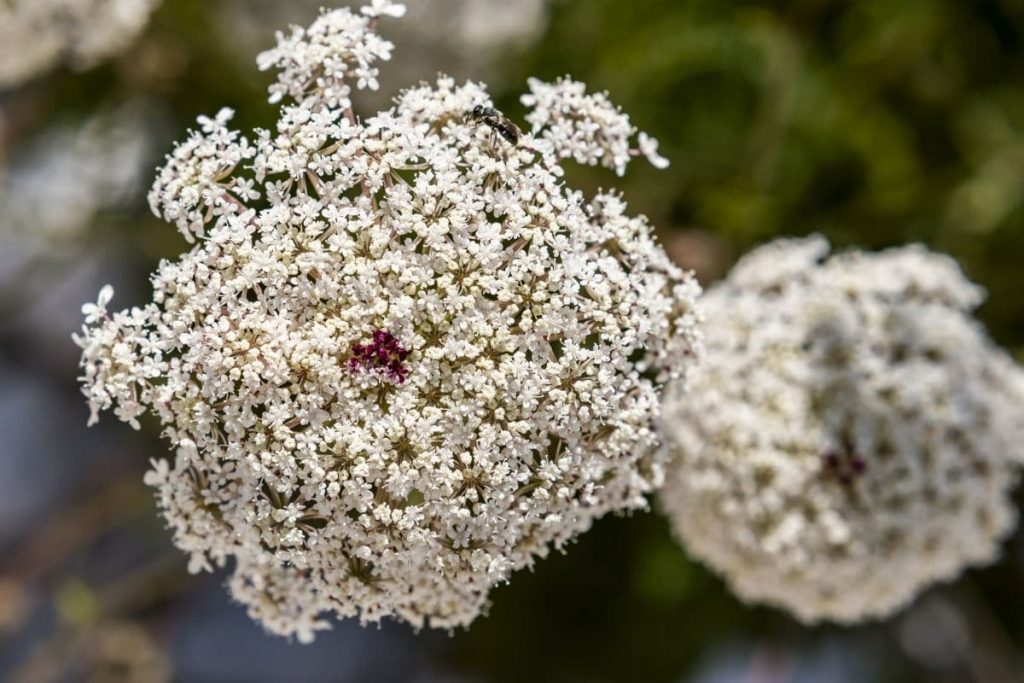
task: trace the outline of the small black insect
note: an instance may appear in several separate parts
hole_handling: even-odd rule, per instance
[[[520,128],[495,109],[481,105],[476,105],[470,113],[469,117],[476,121],[482,122],[496,132],[508,142],[514,146],[518,144],[522,135]]]

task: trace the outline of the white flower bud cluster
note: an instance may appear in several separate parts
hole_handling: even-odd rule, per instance
[[[689,387],[692,397],[667,394],[665,437],[674,456],[660,500],[679,538],[692,553],[723,574],[740,597],[784,607],[803,620],[855,621],[890,614],[930,583],[953,578],[967,566],[991,562],[1016,519],[1009,493],[1024,455],[1024,372],[991,343],[971,314],[983,296],[951,259],[914,246],[872,254],[849,252],[830,257],[825,239],[782,240],[754,251],[701,300],[706,321],[706,360]]]
[[[359,121],[348,105],[353,89],[376,87],[376,63],[391,51],[374,33],[378,15],[400,16],[401,6],[379,1],[364,11],[328,11],[308,30],[295,30],[259,62],[282,70],[271,97],[285,99],[275,131],[258,131],[251,144],[227,128],[228,112],[208,121],[170,157],[151,194],[152,207],[196,242],[190,251],[157,270],[151,305],[109,315],[109,290],[85,310],[83,382],[94,415],[115,405],[119,418],[135,424],[145,410],[155,413],[178,453],[172,462],[158,461],[147,477],[194,572],[235,560],[231,590],[269,630],[310,640],[328,612],[374,622],[386,616],[443,629],[470,623],[485,607],[489,589],[577,535],[606,513],[641,508],[664,474],[655,434],[661,386],[686,374],[699,350],[695,280],[672,265],[643,218],[629,216],[620,197],[605,192],[588,201],[562,183],[558,160],[527,134],[515,145],[471,111],[491,104],[481,86],[441,79],[405,91],[390,109]],[[576,158],[603,159],[599,141],[579,140]]]
[[[124,49],[142,31],[160,0],[8,0],[0,4],[0,87],[17,85],[49,69],[65,58],[76,68],[88,68]]]

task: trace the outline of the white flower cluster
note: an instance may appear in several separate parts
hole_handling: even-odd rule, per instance
[[[0,87],[19,84],[50,68],[66,57],[75,68],[87,68],[122,50],[141,32],[160,0],[7,0],[0,4]]]
[[[631,139],[639,132],[631,123],[629,117],[610,101],[606,93],[587,94],[585,85],[565,77],[552,84],[533,79],[528,82],[530,93],[521,96],[522,103],[533,110],[526,118],[533,127],[533,132],[543,138],[560,159],[571,158],[582,164],[599,165],[614,169],[619,176],[623,175],[631,156],[642,154],[658,169],[668,168],[669,161],[657,153],[658,142],[643,132],[639,133],[637,149],[632,147]]]
[[[483,88],[446,79],[406,90],[389,110],[359,121],[348,105],[352,89],[376,87],[376,64],[391,48],[374,34],[378,15],[400,16],[400,6],[380,1],[358,13],[344,9],[327,12],[306,31],[296,29],[259,61],[282,70],[272,97],[286,97],[275,132],[259,131],[251,144],[227,128],[229,112],[208,120],[169,159],[151,194],[152,206],[197,243],[176,261],[160,264],[151,305],[109,315],[109,289],[85,309],[83,380],[93,413],[116,406],[117,416],[133,425],[148,408],[157,415],[178,453],[173,462],[156,462],[149,476],[169,523],[196,572],[235,559],[231,590],[269,630],[310,640],[328,612],[374,621],[386,616],[442,628],[467,624],[483,610],[490,589],[550,550],[561,547],[607,512],[640,508],[664,475],[655,435],[661,385],[685,375],[700,347],[693,308],[700,287],[670,262],[644,219],[628,216],[622,199],[605,192],[588,201],[563,185],[556,157],[539,151],[544,142],[525,134],[517,146],[470,112],[491,105]],[[579,140],[576,158],[603,159],[602,142]]]
[[[873,254],[852,252],[831,256],[825,239],[783,240],[754,251],[701,300],[706,320],[706,360],[690,385],[691,397],[667,394],[665,435],[674,456],[660,500],[685,547],[724,575],[741,597],[786,607],[806,622],[825,619],[847,622],[890,614],[931,582],[952,579],[966,566],[993,561],[1000,541],[1016,523],[1010,493],[1024,452],[1024,372],[990,342],[971,314],[983,296],[950,259],[915,246]]]
[[[278,34],[278,46],[261,54],[257,61],[261,70],[276,68],[281,72],[277,82],[271,89],[271,102],[276,103],[290,96],[308,110],[324,105],[340,111],[351,107],[351,83],[359,89],[378,90],[378,70],[374,65],[377,61],[390,59],[393,44],[379,36],[372,28],[380,16],[402,17],[406,10],[404,5],[383,0],[374,0],[373,4],[362,8],[358,14],[348,11],[324,13],[308,30],[293,25],[290,35]]]
[[[245,206],[240,202],[260,197],[252,188],[252,182],[232,175],[242,162],[253,158],[255,151],[239,133],[226,127],[235,113],[229,109],[222,109],[215,118],[199,117],[200,131],[192,133],[187,141],[178,145],[161,170],[149,196],[150,207],[155,214],[176,225],[189,242],[205,235],[205,227],[214,217],[229,213],[236,213]],[[222,182],[230,177],[231,182]]]

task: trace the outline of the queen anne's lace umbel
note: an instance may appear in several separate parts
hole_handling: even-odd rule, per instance
[[[37,75],[65,59],[77,68],[87,68],[122,50],[138,35],[161,0],[6,0],[0,3],[0,86],[16,85]]]
[[[149,198],[154,209],[196,245],[153,275],[153,303],[121,313],[107,313],[110,290],[86,308],[82,381],[94,415],[110,407],[129,424],[151,409],[178,450],[174,461],[157,461],[147,478],[194,571],[235,560],[231,590],[269,630],[310,640],[328,612],[374,621],[387,616],[440,628],[468,624],[483,610],[490,588],[583,531],[604,513],[640,508],[664,475],[654,431],[661,384],[685,374],[697,349],[695,280],[671,265],[644,218],[628,216],[619,196],[604,192],[588,201],[564,185],[548,131],[561,125],[557,97],[544,101],[543,125],[515,145],[467,113],[491,102],[481,86],[442,79],[404,91],[389,110],[359,121],[349,106],[354,89],[377,87],[377,64],[393,47],[374,32],[379,15],[400,16],[402,6],[379,1],[358,12],[328,11],[308,29],[294,29],[259,60],[262,67],[281,70],[271,97],[284,102],[275,131],[259,131],[251,142],[229,129],[231,111],[208,119],[168,159]],[[617,154],[624,122],[600,102],[577,92],[573,101],[574,127],[603,110],[591,123],[612,128],[616,135],[574,139],[576,159],[595,162]],[[598,149],[604,139],[615,141],[615,151]]]
[[[687,549],[721,573],[742,597],[785,607],[803,620],[853,621],[890,614],[931,582],[954,578],[965,566],[991,562],[1016,519],[1010,496],[1024,452],[1024,372],[994,346],[970,314],[983,298],[980,289],[966,280],[953,260],[915,246],[873,254],[850,252],[828,258],[829,246],[822,238],[780,241],[754,251],[701,300],[706,317],[706,360],[683,396],[666,395],[666,438],[674,455],[660,502]]]

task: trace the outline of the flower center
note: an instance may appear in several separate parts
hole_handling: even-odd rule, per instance
[[[411,352],[404,348],[396,337],[388,331],[379,329],[374,331],[371,342],[353,345],[348,363],[349,370],[353,372],[364,370],[373,372],[384,376],[390,381],[401,384],[406,380],[409,371],[404,362]]]
[[[866,473],[867,467],[867,461],[851,448],[829,450],[824,454],[825,474],[836,480],[844,486],[850,486],[860,477]]]

